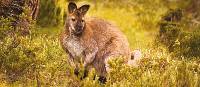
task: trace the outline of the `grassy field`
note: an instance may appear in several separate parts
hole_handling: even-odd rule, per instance
[[[111,68],[111,72],[108,73],[108,80],[106,84],[100,84],[97,79],[93,80],[94,75],[95,71],[93,70],[89,72],[89,76],[85,79],[81,80],[73,74],[73,67],[70,67],[67,60],[67,56],[63,50],[60,45],[59,39],[59,35],[63,30],[63,24],[55,27],[42,27],[36,26],[32,31],[32,35],[25,37],[19,37],[21,43],[17,48],[13,49],[9,56],[7,56],[4,62],[5,64],[0,67],[4,70],[0,70],[0,87],[22,87],[20,86],[29,87],[34,87],[39,85],[47,87],[51,86],[56,87],[77,87],[81,86],[86,87],[200,87],[200,62],[199,57],[195,58],[177,57],[172,56],[172,55],[165,46],[156,43],[156,39],[159,32],[159,22],[161,18],[169,9],[163,4],[161,0],[148,0],[144,3],[136,0],[137,2],[132,2],[129,0],[127,2],[111,3],[113,2],[105,3],[97,2],[97,4],[93,4],[92,2],[82,2],[85,3],[89,3],[91,7],[87,16],[91,16],[100,18],[105,19],[116,24],[127,37],[130,44],[131,50],[137,49],[141,50],[142,54],[142,58],[139,62],[139,67],[131,67],[121,63],[122,59],[114,60],[110,62]],[[34,55],[30,56],[25,55],[23,48],[31,51]],[[65,7],[61,0],[58,6]],[[5,42],[9,44],[9,39]],[[175,8],[177,6],[171,6]]]

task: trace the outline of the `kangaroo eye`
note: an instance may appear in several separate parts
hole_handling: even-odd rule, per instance
[[[73,17],[72,21],[74,22],[75,20]]]
[[[84,22],[84,20],[80,20],[83,22]]]

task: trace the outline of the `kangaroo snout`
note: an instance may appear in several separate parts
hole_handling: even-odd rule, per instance
[[[77,34],[81,34],[83,31],[83,26],[78,25],[78,26],[75,27],[75,33]]]

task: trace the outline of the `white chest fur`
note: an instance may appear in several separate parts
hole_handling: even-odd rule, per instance
[[[78,39],[73,37],[68,37],[63,39],[64,41],[63,40],[65,48],[67,48],[69,52],[70,54],[71,52],[71,54],[74,58],[78,58],[82,57],[83,50],[85,49]]]

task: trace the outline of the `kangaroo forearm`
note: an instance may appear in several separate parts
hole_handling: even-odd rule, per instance
[[[66,52],[68,54],[67,57],[69,58],[67,58],[70,65],[70,66],[75,67],[76,67],[75,61],[73,57],[69,52],[67,49]]]
[[[91,63],[94,61],[95,57],[93,56],[93,52],[92,54],[86,56],[85,59],[84,63],[84,67],[86,67]]]
[[[85,68],[88,64],[90,64],[94,61],[96,53],[97,53],[98,49],[97,46],[96,48],[91,51],[93,52],[90,52],[84,55],[87,55],[85,57],[84,64]]]

